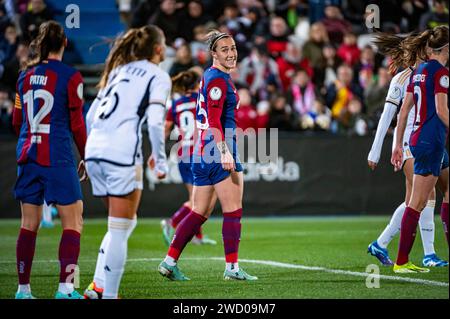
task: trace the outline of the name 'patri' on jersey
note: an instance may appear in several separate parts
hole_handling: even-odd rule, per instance
[[[107,84],[99,93],[87,115],[88,137],[86,148],[86,160],[103,160],[114,164],[127,166],[142,163],[141,145],[142,141],[142,126],[146,119],[150,104],[158,104],[165,105],[171,89],[171,81],[169,75],[156,65],[146,60],[140,60],[118,67],[110,72]]]

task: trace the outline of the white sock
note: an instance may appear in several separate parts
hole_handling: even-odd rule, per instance
[[[109,244],[110,240],[110,235],[109,230],[105,235],[100,246],[94,277],[94,280],[96,287],[103,288],[104,288],[105,273],[104,269],[105,265],[105,258],[106,250]],[[128,239],[135,228],[137,224],[137,218],[133,218],[130,223],[130,227],[128,230],[127,235],[127,239]]]
[[[20,292],[23,293],[31,293],[31,289],[30,284],[26,284],[22,285],[20,284],[19,283],[17,292],[20,293]]]
[[[126,261],[127,255],[127,243],[129,231],[132,222],[130,219],[124,218],[108,217],[108,231],[110,234],[110,241],[105,253],[105,277],[103,297],[105,299],[116,299],[118,296],[118,292]]]
[[[421,213],[419,221],[419,224],[422,242],[423,243],[424,255],[435,254],[434,244],[435,230],[434,218],[435,200],[429,200],[426,206]]]
[[[226,263],[226,269],[227,271],[231,271],[235,272],[239,271],[239,266],[237,262],[235,263]]]
[[[388,245],[399,231],[400,231],[403,215],[406,208],[406,205],[407,204],[403,203],[399,206],[398,206],[393,215],[389,223],[384,230],[377,240],[378,245],[382,248],[387,248]]]
[[[47,205],[44,201],[43,209],[43,213],[42,217],[45,222],[52,222],[52,212],[51,214],[52,207],[51,205]]]
[[[95,285],[100,288],[104,288],[105,272],[104,268],[105,266],[105,258],[106,250],[109,244],[110,240],[110,235],[109,230],[105,235],[100,246],[95,270],[94,279]]]
[[[127,234],[127,240],[130,237],[135,228],[137,224],[137,218],[135,218],[130,220],[130,224]]]
[[[72,283],[68,283],[62,282],[64,283],[59,283],[58,291],[64,294],[69,294],[73,292],[74,290],[74,284]]]
[[[164,260],[165,263],[168,263],[166,264],[170,266],[174,266],[178,263],[177,262],[174,258],[167,255]]]

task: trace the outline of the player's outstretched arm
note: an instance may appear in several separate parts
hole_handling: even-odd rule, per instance
[[[379,161],[384,139],[391,123],[395,115],[398,107],[390,102],[386,101],[384,107],[383,111],[378,124],[374,140],[370,151],[368,157],[368,163],[369,167],[373,170],[375,169]]]
[[[152,157],[155,162],[154,164],[158,178],[164,178],[167,173],[168,169],[167,164],[167,158],[165,150],[165,135],[164,130],[165,108],[164,104],[151,103],[147,110],[147,121],[149,138],[152,148]]]

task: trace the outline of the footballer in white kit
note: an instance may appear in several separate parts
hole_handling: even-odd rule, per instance
[[[155,168],[156,172],[167,173],[167,169],[163,125],[161,121],[164,117],[166,103],[171,90],[171,81],[169,75],[156,65],[146,60],[139,60],[120,66],[110,72],[106,87],[99,92],[87,115],[88,137],[86,145],[86,168],[91,181],[94,196],[124,196],[138,189],[143,189],[142,125],[147,120],[149,136],[152,148],[152,154],[156,164]]]
[[[379,161],[384,138],[392,120],[401,106],[403,98],[406,94],[407,87],[410,82],[410,77],[413,71],[412,66],[395,75],[391,81],[385,105],[381,116],[378,125],[375,138],[368,156],[368,160],[374,163],[378,163]],[[415,111],[413,108],[408,115],[408,119],[407,124],[403,138],[403,165],[407,159],[413,158],[409,146],[409,142],[410,136],[413,130],[415,117]],[[394,148],[395,144],[397,128],[395,128],[392,148]]]

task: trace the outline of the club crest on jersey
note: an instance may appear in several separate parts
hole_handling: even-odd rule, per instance
[[[394,87],[393,91],[390,94],[390,98],[394,99],[398,99],[400,97],[401,93],[401,91],[399,87]]]
[[[439,82],[442,87],[447,88],[449,87],[449,77],[446,75],[442,75],[439,81]]]
[[[218,87],[214,87],[210,90],[209,95],[209,96],[212,100],[216,101],[219,100],[222,96],[222,90]]]

